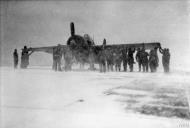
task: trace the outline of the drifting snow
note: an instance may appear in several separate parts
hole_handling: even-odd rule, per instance
[[[131,73],[119,72],[109,72],[101,74],[97,71],[94,72],[90,71],[80,72],[82,71],[60,72],[54,72],[49,68],[30,68],[26,70],[14,70],[10,68],[1,68],[1,116],[1,126],[7,128],[40,128],[44,127],[49,128],[124,128],[177,128],[181,127],[186,128],[190,127],[189,120],[189,109],[190,85],[189,72],[184,72],[176,71],[169,74],[165,74],[161,72],[153,73],[143,73],[135,72]],[[174,113],[178,110],[178,114]]]

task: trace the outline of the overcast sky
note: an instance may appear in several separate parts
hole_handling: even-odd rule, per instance
[[[37,1],[15,2],[14,1],[8,2],[1,2],[1,64],[6,65],[12,64],[12,53],[15,47],[20,50],[25,44],[30,47],[58,45],[58,43],[65,44],[70,34],[70,30],[69,25],[72,20],[75,24],[76,33],[80,35],[87,33],[94,37],[96,44],[101,44],[103,39],[106,38],[109,44],[148,42],[156,41],[161,42],[162,47],[170,48],[172,56],[173,63],[179,65],[183,65],[183,63],[190,64],[187,58],[190,58],[190,45],[189,41],[190,37],[190,25],[189,21],[190,3],[188,0],[172,0],[150,1],[152,0],[134,1],[92,1],[91,2],[85,1],[54,1],[43,1],[37,2]],[[44,53],[35,53],[31,57],[32,64],[41,64],[50,63],[52,57]],[[45,61],[38,61],[42,59]]]

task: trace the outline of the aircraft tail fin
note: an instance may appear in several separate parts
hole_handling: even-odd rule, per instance
[[[74,23],[72,21],[70,24],[71,34],[71,36],[75,35],[75,30]]]

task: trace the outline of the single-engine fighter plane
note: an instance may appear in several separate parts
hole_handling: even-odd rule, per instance
[[[106,40],[104,38],[104,41],[102,45],[95,45],[95,43],[93,39],[87,34],[83,35],[85,36],[76,35],[75,33],[75,29],[74,24],[72,21],[70,24],[71,34],[72,35],[68,38],[67,43],[66,45],[51,46],[43,47],[37,47],[27,48],[27,51],[34,52],[44,52],[52,54],[54,56],[57,47],[59,47],[59,52],[64,57],[66,64],[65,62],[65,67],[71,69],[71,64],[73,63],[69,62],[73,59],[76,59],[74,60],[82,65],[86,64],[84,63],[89,63],[90,65],[90,69],[92,69],[94,64],[94,63],[98,63],[99,59],[98,58],[99,54],[104,50],[110,50],[115,51],[128,48],[136,49],[140,48],[144,48],[145,50],[149,49],[150,50],[156,48],[160,48],[161,50],[161,44],[158,42],[144,43],[124,44],[106,44]]]

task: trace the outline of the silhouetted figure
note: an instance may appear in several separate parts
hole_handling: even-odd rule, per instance
[[[137,62],[138,62],[139,73],[140,72],[141,72],[142,61],[141,54],[141,49],[139,48],[137,50],[136,57],[135,57]]]
[[[115,62],[115,70],[120,72],[121,70],[122,57],[122,53],[120,49],[118,49],[117,53],[116,51]]]
[[[99,52],[98,59],[99,57],[99,62],[100,72],[104,72],[105,74],[106,70],[106,57],[105,52],[106,51],[102,50]]]
[[[22,48],[21,57],[21,68],[27,68],[28,64],[29,64],[28,59],[28,50],[26,46],[24,46],[23,50]]]
[[[146,52],[144,48],[143,48],[140,55],[140,59],[143,67],[143,72],[146,72],[144,71],[148,72],[148,58],[149,54]]]
[[[29,64],[29,57],[33,52],[32,50],[29,54],[29,50],[26,45],[25,47],[24,45],[24,49],[22,49],[21,56],[21,63],[20,67],[23,68],[27,68],[27,67]]]
[[[162,62],[164,70],[165,73],[166,71],[166,73],[170,71],[169,67],[170,63],[170,54],[169,49],[165,49],[167,48],[163,49],[159,49],[159,50],[162,55]]]
[[[106,43],[106,39],[103,39],[103,43],[101,49],[101,50],[98,54],[99,62],[100,72],[104,72],[105,74],[106,70],[106,55],[105,51],[106,53],[105,49]]]
[[[13,53],[14,66],[15,69],[17,69],[18,65],[18,56],[17,49],[15,49]]]
[[[127,67],[128,59],[128,54],[127,56],[128,49],[126,48],[125,47],[122,51],[122,55],[123,67],[124,71],[127,71]]]
[[[113,59],[113,49],[112,51],[109,47],[106,51],[106,55],[107,67],[108,71],[113,71],[114,60]]]
[[[133,55],[135,51],[135,49],[131,50],[133,49],[129,48],[128,55],[128,62],[130,70],[130,72],[133,72],[133,69],[134,59]]]
[[[94,64],[95,62],[95,57],[93,56],[95,56],[92,48],[91,47],[89,53],[90,51],[89,56],[90,69],[89,67],[90,70],[95,70]]]
[[[65,71],[71,71],[72,69],[72,61],[73,57],[72,52],[68,46],[68,49],[66,51],[64,55],[65,63]]]
[[[54,47],[53,50],[53,62],[52,69],[55,70],[56,60],[56,56],[55,55],[56,51],[56,47]]]
[[[80,50],[82,51],[78,53],[79,60],[80,68],[81,69],[83,70],[84,69],[85,61],[86,58],[84,57],[86,57],[84,51]]]
[[[151,72],[156,72],[157,70],[157,68],[159,64],[158,65],[159,61],[157,53],[157,48],[154,48],[154,50],[151,50],[149,54],[149,65]]]

